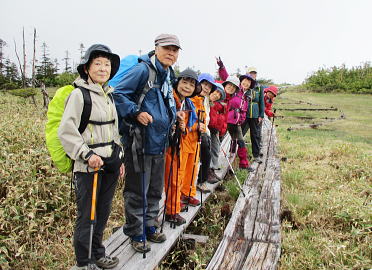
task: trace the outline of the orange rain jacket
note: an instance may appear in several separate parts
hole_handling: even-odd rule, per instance
[[[194,197],[196,194],[196,179],[198,175],[199,169],[199,165],[198,167],[200,156],[200,148],[198,127],[198,121],[193,126],[191,131],[186,131],[188,132],[184,139],[183,159],[181,164],[184,164],[185,168],[183,171],[183,178],[181,192],[184,196],[189,196]],[[203,111],[200,116],[201,119],[205,119],[206,115],[204,105],[203,106],[204,97],[196,96],[191,99],[195,105],[197,116],[199,110]],[[191,186],[191,191],[189,190]]]

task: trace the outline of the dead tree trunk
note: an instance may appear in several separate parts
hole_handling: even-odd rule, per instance
[[[17,50],[17,47],[15,39],[14,41],[13,39],[14,43],[15,53],[18,61],[20,72],[21,72],[22,80],[23,81],[22,84],[25,85],[24,82],[24,73],[21,63]]]
[[[22,79],[23,84],[23,88],[27,87],[26,86],[26,59],[25,44],[24,27],[23,28],[23,81]]]
[[[33,47],[33,53],[32,70],[32,87],[35,87],[35,63],[36,47],[36,28],[34,28],[34,32]]]
[[[43,106],[44,108],[48,108],[49,103],[50,99],[48,94],[46,90],[45,84],[43,82],[41,86],[41,90],[43,97]]]

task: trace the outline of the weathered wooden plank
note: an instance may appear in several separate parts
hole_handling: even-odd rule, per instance
[[[328,108],[277,108],[278,112],[279,110],[284,111],[336,111],[339,109],[337,108],[332,107]]]
[[[262,132],[264,159],[264,163],[260,165],[256,165],[256,171],[248,177],[243,188],[247,197],[240,196],[237,201],[230,220],[225,230],[223,238],[207,268],[215,270],[220,269],[276,269],[280,253],[280,225],[279,221],[280,201],[280,172],[279,161],[276,157],[276,149],[277,141],[275,128],[271,129],[271,123],[265,120]]]
[[[273,264],[272,262],[278,261],[280,256],[280,249],[279,245],[275,244],[258,242],[254,242],[244,264],[241,269],[244,270],[263,270],[261,269],[269,270],[273,270],[277,269],[277,264]]]

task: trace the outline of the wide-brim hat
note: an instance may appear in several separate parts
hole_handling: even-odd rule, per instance
[[[250,88],[252,89],[254,88],[256,84],[256,80],[249,74],[245,74],[243,75],[242,75],[239,77],[239,81],[242,82],[245,78],[250,80],[251,82]]]
[[[216,91],[219,91],[221,95],[221,98],[218,100],[216,101],[221,101],[225,100],[226,96],[226,95],[223,85],[219,83],[216,82],[214,83],[216,87]]]
[[[239,90],[240,83],[239,79],[235,76],[230,75],[230,77],[229,75],[225,82],[224,82],[221,84],[225,87],[227,83],[231,83],[237,87]]]
[[[246,71],[247,75],[248,74],[252,72],[258,73],[257,72],[257,71],[256,67],[248,67]]]
[[[200,94],[201,90],[201,87],[198,81],[198,77],[197,73],[193,70],[189,68],[187,68],[178,75],[176,80],[173,86],[173,88],[177,91],[178,84],[182,77],[183,78],[190,78],[195,80],[195,89],[192,95],[187,98],[191,98],[195,96]]]
[[[202,73],[198,76],[198,80],[200,84],[204,81],[205,81],[209,82],[212,86],[212,88],[211,92],[213,92],[216,88],[216,87],[213,76],[211,74],[207,73]]]
[[[86,73],[84,69],[84,66],[95,56],[101,54],[105,56],[110,60],[111,64],[111,71],[110,75],[109,80],[112,79],[118,70],[120,65],[120,57],[116,54],[112,53],[111,49],[108,46],[100,44],[94,44],[88,48],[80,64],[78,65],[77,70],[81,78],[82,78],[86,80],[88,78]]]
[[[275,86],[270,86],[264,89],[265,94],[266,92],[270,92],[276,97],[278,92],[278,88]]]

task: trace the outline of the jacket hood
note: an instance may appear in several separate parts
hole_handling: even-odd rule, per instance
[[[110,86],[109,86],[106,84],[102,86],[99,84],[95,84],[87,82],[79,76],[73,83],[73,84],[76,88],[78,87],[82,87],[96,93],[103,95],[102,89],[104,90],[106,94],[112,93],[115,90]]]

